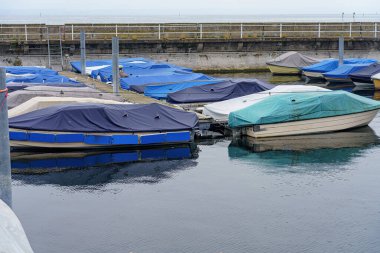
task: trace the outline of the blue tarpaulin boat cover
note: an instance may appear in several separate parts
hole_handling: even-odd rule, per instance
[[[16,129],[50,131],[75,132],[89,132],[93,133],[98,132],[147,132],[189,130],[195,127],[198,121],[196,114],[154,103],[150,104],[92,104],[85,103],[81,104],[53,106],[31,112],[18,116],[9,119],[9,126]]]
[[[256,79],[246,80],[232,80],[226,81],[219,83],[200,86],[188,88],[168,95],[167,101],[173,103],[189,103],[212,102],[221,101],[243,96],[267,90],[272,89],[274,86],[265,82]]]
[[[371,77],[376,74],[379,73],[380,73],[380,64],[376,63],[374,63],[370,65],[369,66],[362,69],[354,72],[349,75],[350,78],[354,81],[360,81],[370,83],[372,83]]]
[[[184,74],[174,73],[172,74],[167,75],[147,76],[132,76],[120,79],[120,83],[122,88],[128,90],[130,89],[130,86],[135,85],[156,84],[160,84],[160,83],[164,84],[173,83],[185,82],[199,80],[213,80],[214,78],[208,76],[203,74],[197,73],[190,73]]]
[[[345,115],[380,109],[380,102],[344,91],[332,91],[330,92],[321,92],[299,93],[286,94],[267,97],[263,100],[257,103],[237,111],[231,112],[229,116],[229,126],[234,128],[252,125],[269,124],[306,120]]]
[[[8,82],[19,83],[79,83],[67,77],[59,75],[54,75],[38,74],[34,74],[30,76],[12,77],[6,79],[7,84]]]
[[[358,71],[367,67],[368,67],[369,64],[344,64],[332,71],[327,72],[323,74],[325,78],[342,79],[348,79],[350,74],[354,72]]]
[[[198,80],[185,82],[181,82],[172,84],[152,85],[145,86],[144,95],[147,96],[158,99],[166,99],[168,95],[168,94],[192,87],[215,84],[222,82],[223,80],[214,79],[212,80]]]
[[[339,60],[337,59],[326,59],[328,60],[324,60],[319,63],[305,67],[302,68],[303,71],[311,72],[322,73],[328,72],[336,69],[339,65]],[[351,58],[347,58],[349,59],[344,59],[343,63],[346,64],[370,64],[376,62],[376,60],[375,59],[371,59]]]
[[[8,67],[5,67],[7,73],[15,75],[33,74],[52,75],[57,75],[58,73],[58,72],[51,69],[41,67],[27,66],[10,66],[12,67],[6,66]]]
[[[125,58],[119,60],[119,64],[124,66],[128,66],[141,68],[145,68],[151,66],[153,63],[153,61],[149,59],[141,58]],[[86,63],[86,67],[109,66],[113,65],[112,64],[112,60],[110,59],[106,59],[102,60],[87,60]],[[81,73],[81,62],[79,61],[72,61],[70,63],[74,71]]]

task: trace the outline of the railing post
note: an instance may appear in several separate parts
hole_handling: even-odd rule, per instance
[[[47,39],[47,43],[48,49],[47,47],[48,51],[48,68],[51,68],[51,59],[50,46],[50,42],[49,29],[50,28],[46,27]]]
[[[322,37],[321,36],[321,25],[319,22],[318,27],[318,38]]]
[[[201,23],[199,27],[200,31],[200,39],[203,39],[203,27]]]
[[[118,25],[116,23],[115,28],[115,34],[117,38],[118,35]]]
[[[161,26],[162,25],[158,24],[158,39],[161,40]]]
[[[240,28],[240,38],[243,39],[243,23],[241,23]]]
[[[25,23],[25,41],[28,41],[28,35],[27,30],[27,26]]]
[[[374,26],[374,37],[377,38],[377,23],[375,23]]]
[[[351,39],[352,35],[352,23],[350,23],[349,26],[349,36]]]
[[[71,39],[74,40],[74,25],[71,25]]]
[[[282,23],[280,23],[280,38],[282,38]]]

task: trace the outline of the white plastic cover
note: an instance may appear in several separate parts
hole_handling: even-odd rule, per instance
[[[205,105],[203,110],[203,114],[211,117],[217,121],[223,122],[227,122],[229,114],[234,111],[239,110],[254,104],[264,99],[269,96],[272,96],[278,94],[290,93],[303,92],[330,91],[330,90],[316,86],[296,85],[279,85],[270,90],[257,93],[245,96],[223,101],[209,104]]]
[[[32,249],[22,226],[19,220],[12,210],[0,199],[0,252],[25,253],[33,253]]]

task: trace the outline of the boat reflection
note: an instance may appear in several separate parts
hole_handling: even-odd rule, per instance
[[[338,166],[350,162],[354,157],[359,157],[362,152],[376,145],[380,144],[379,138],[373,130],[369,126],[349,131],[311,135],[292,136],[273,138],[268,138],[256,139],[248,137],[232,141],[229,147],[229,158],[243,160],[247,162],[271,165],[282,166],[312,165],[311,167],[314,171],[324,168],[316,166],[319,164]]]
[[[292,84],[296,83],[303,84],[304,81],[303,81],[301,76],[297,75],[271,75],[268,79],[269,82],[274,84],[285,83],[292,83]]]
[[[13,179],[23,183],[37,185],[50,184],[62,186],[87,186],[104,185],[112,182],[139,183],[156,183],[165,178],[170,178],[172,172],[192,167],[198,163],[193,159],[197,157],[198,149],[194,144],[178,146],[150,149],[118,151],[73,152],[61,153],[12,153],[12,167]]]

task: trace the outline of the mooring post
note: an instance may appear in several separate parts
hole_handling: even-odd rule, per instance
[[[240,26],[240,38],[243,39],[243,23],[241,23]]]
[[[25,41],[28,41],[28,35],[27,30],[27,26],[25,23]]]
[[[80,41],[81,59],[81,73],[82,75],[86,75],[86,47],[85,36],[85,32],[82,30],[81,29],[80,36]]]
[[[48,52],[48,68],[51,68],[51,58],[50,43],[50,38],[49,31],[49,27],[46,27],[47,39],[47,44],[48,48],[47,46]]]
[[[199,26],[199,31],[200,29],[199,33],[200,31],[200,39],[203,39],[203,26],[201,23]]]
[[[344,54],[344,38],[345,37],[341,36],[339,38],[339,65],[342,65],[343,64]]]
[[[6,73],[4,68],[0,68],[0,197],[7,205],[11,207],[12,202],[11,185],[11,173],[10,150],[9,135],[8,114],[7,97],[8,91],[6,87]]]
[[[322,24],[318,23],[318,38],[322,37],[321,36],[321,25]]]
[[[377,38],[377,24],[375,21],[374,28],[374,37]]]
[[[279,37],[282,38],[282,23],[280,23],[279,30],[280,30],[279,33]]]
[[[114,94],[119,95],[120,73],[119,75],[119,38],[117,37],[113,37],[112,40],[112,70],[113,90]]]

